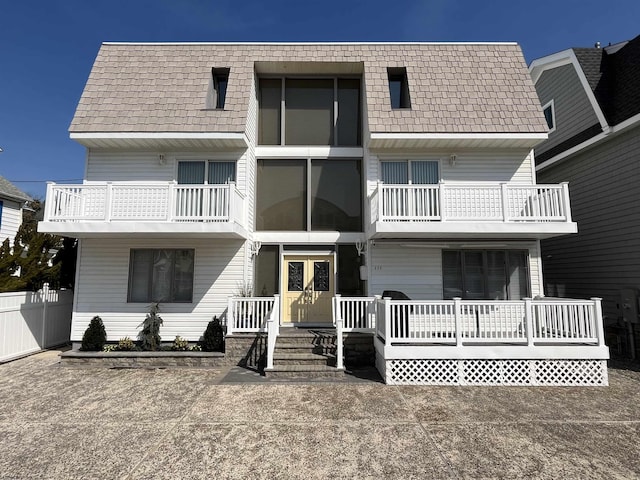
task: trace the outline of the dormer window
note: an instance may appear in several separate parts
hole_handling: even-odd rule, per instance
[[[230,69],[228,68],[212,68],[212,72],[215,106],[216,109],[224,109],[225,104],[228,81]]]
[[[406,68],[404,67],[398,67],[396,68],[387,68],[391,105],[391,109],[407,109],[411,108],[409,89]]]
[[[549,133],[555,131],[556,126],[555,113],[554,104],[554,100],[552,100],[543,106],[543,112],[549,129]]]

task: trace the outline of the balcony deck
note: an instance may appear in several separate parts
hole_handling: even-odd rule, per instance
[[[112,234],[161,234],[167,236],[188,234],[214,236],[222,238],[247,238],[246,217],[246,202],[243,194],[237,190],[234,183],[222,185],[179,185],[174,182],[134,183],[128,182],[103,182],[78,185],[67,185],[49,184],[47,190],[45,217],[38,227],[41,232],[81,237],[102,236]]]
[[[371,223],[369,231],[369,238],[463,238],[472,235],[476,238],[533,238],[540,239],[577,232],[577,224],[572,221],[569,199],[568,184],[552,185],[531,185],[510,183],[492,184],[480,184],[468,183],[421,185],[391,185],[379,183],[371,198]]]

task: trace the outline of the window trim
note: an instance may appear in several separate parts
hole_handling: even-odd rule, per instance
[[[133,276],[133,259],[134,251],[159,251],[163,250],[172,251],[187,250],[192,252],[193,260],[193,269],[191,281],[191,293],[189,301],[175,301],[177,300],[164,301],[161,303],[168,304],[193,304],[195,279],[196,261],[196,248],[129,248],[129,261],[127,289],[127,303],[135,304],[146,303],[157,303],[157,301],[151,298],[147,300],[135,301],[131,299]],[[151,270],[149,280],[149,288],[153,291],[153,270]],[[172,266],[175,276],[175,257],[174,257]],[[175,277],[172,280],[171,288],[173,292]]]
[[[542,108],[544,117],[548,127],[548,123],[545,112],[548,109],[550,109],[551,115],[552,126],[547,128],[549,128],[548,133],[552,133],[556,130],[557,124],[556,125],[557,119],[556,121],[555,106],[554,99],[551,99],[550,101],[545,104]]]

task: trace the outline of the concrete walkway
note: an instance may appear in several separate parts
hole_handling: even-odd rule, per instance
[[[593,388],[449,387],[389,387],[374,381],[347,383],[223,383],[229,372],[206,370],[134,370],[74,369],[58,366],[57,352],[48,352],[0,365],[0,479],[68,479],[345,478],[547,478],[551,479],[640,478],[640,373],[610,369],[610,387]]]

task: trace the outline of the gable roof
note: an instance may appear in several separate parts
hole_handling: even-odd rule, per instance
[[[0,198],[5,197],[13,200],[22,201],[31,201],[33,200],[30,196],[23,192],[14,185],[4,177],[0,176]]]
[[[111,132],[172,132],[190,134],[210,132],[245,133],[253,78],[261,65],[270,65],[286,75],[288,65],[301,64],[350,65],[363,74],[368,126],[372,133],[444,133],[545,134],[548,130],[519,45],[512,43],[488,44],[437,44],[433,43],[381,44],[344,43],[326,44],[223,44],[207,43],[145,44],[105,43],[100,49],[70,127],[71,134]],[[411,99],[411,109],[391,110],[386,67],[406,67]],[[229,67],[230,72],[224,109],[205,109],[212,67]]]

